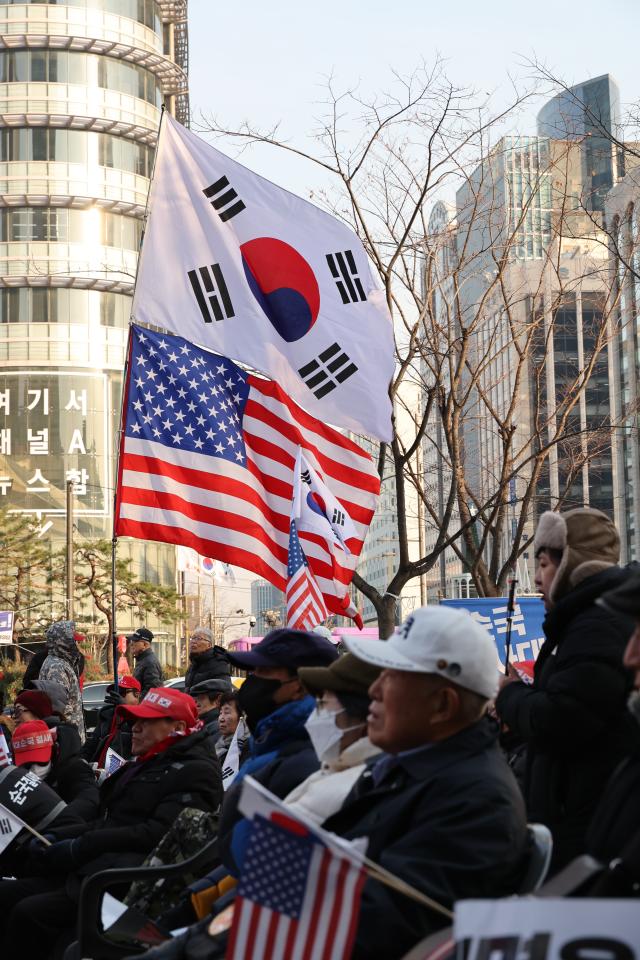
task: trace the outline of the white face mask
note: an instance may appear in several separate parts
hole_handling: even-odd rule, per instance
[[[339,728],[336,723],[336,717],[346,710],[340,710],[335,712],[319,711],[317,707],[310,715],[305,724],[306,729],[311,740],[312,744],[320,762],[329,762],[338,758],[340,754],[340,745],[343,735],[364,725],[358,724],[345,728]]]

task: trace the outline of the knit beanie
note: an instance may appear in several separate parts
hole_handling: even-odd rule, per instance
[[[19,704],[36,716],[38,719],[43,720],[53,714],[53,705],[48,695],[40,690],[24,690],[15,698],[15,704]]]
[[[534,547],[535,553],[544,548],[560,552],[562,557],[549,591],[549,599],[553,605],[582,581],[618,563],[620,555],[620,538],[614,523],[601,511],[587,507],[574,509],[562,514],[550,511],[542,514],[535,534]]]

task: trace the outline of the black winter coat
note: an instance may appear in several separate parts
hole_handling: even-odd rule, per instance
[[[632,678],[622,665],[622,656],[633,626],[631,621],[613,614],[596,605],[595,600],[606,591],[614,588],[626,580],[627,571],[613,567],[585,580],[568,593],[546,616],[543,626],[546,638],[535,665],[533,686],[514,681],[502,689],[495,703],[498,715],[514,734],[526,741],[527,749],[524,789],[529,820],[545,823],[552,831],[554,842],[552,869],[557,870],[585,851],[586,831],[608,779],[619,762],[632,748],[638,734],[637,727],[626,706]]]
[[[83,746],[82,751],[82,756],[89,764],[98,762],[104,750],[105,740],[110,734],[112,727],[116,704],[108,704],[100,709],[94,730]],[[119,725],[115,734],[109,745],[113,750],[126,760],[130,759],[132,735],[130,721],[122,720]]]
[[[185,689],[187,693],[199,682],[210,679],[222,679],[230,677],[230,666],[220,647],[214,647],[199,654],[190,654],[190,665],[185,675]]]
[[[529,846],[524,805],[516,783],[497,744],[497,727],[487,717],[448,739],[398,757],[376,787],[372,770],[380,758],[372,759],[337,813],[323,823],[323,827],[345,838],[369,837],[367,856],[451,910],[460,898],[497,898],[516,892],[527,865]],[[375,957],[399,958],[419,940],[447,924],[447,919],[371,879],[364,886],[353,960],[370,960]]]
[[[587,837],[586,851],[592,856],[606,864],[619,857],[634,836],[640,836],[640,746],[620,764],[608,783],[590,825]],[[640,883],[640,860],[638,860],[636,881]]]
[[[99,804],[99,792],[95,776],[91,768],[80,754],[80,740],[76,728],[72,725],[63,723],[56,726],[56,739],[52,755],[52,769],[44,780],[67,804],[67,812],[83,821],[90,821],[97,815]]]
[[[80,837],[73,855],[83,875],[123,863],[141,862],[153,849],[185,806],[213,813],[218,810],[222,799],[222,790],[220,766],[207,740],[207,735],[203,731],[176,739],[175,745],[141,763],[132,761],[121,768],[104,782],[100,789],[100,802],[98,816],[83,828],[53,832],[57,839]]]
[[[140,697],[141,701],[145,695],[151,688],[163,685],[163,679],[162,668],[158,659],[152,649],[148,649],[143,651],[137,656],[135,661],[134,678],[138,680],[141,685]]]
[[[210,745],[215,749],[215,746],[221,735],[219,730],[218,721],[220,712],[218,708],[214,708],[199,717],[199,720],[204,723],[204,730],[209,736]]]

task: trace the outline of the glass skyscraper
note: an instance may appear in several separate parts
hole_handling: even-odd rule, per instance
[[[0,239],[0,507],[32,514],[41,537],[56,551],[64,539],[66,482],[74,481],[74,515],[77,538],[111,537],[113,512],[115,451],[128,320],[162,105],[187,124],[189,111],[187,79],[187,0],[52,0],[48,2],[0,3]],[[121,543],[118,555],[133,558],[133,571],[140,579],[174,583],[174,549],[163,544]]]
[[[612,142],[618,131],[620,95],[617,85],[609,73],[567,88],[547,102],[539,112],[537,118],[538,136],[559,140],[580,140],[582,144],[581,154],[582,160],[583,203],[587,210],[603,211],[605,196],[617,180],[624,176],[623,155]]]

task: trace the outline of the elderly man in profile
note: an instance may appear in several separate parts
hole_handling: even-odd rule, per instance
[[[189,641],[189,666],[185,675],[185,689],[187,693],[191,693],[193,688],[206,680],[221,679],[230,679],[230,666],[224,649],[214,644],[212,631],[208,628],[199,625],[193,632]]]
[[[497,743],[498,728],[485,711],[498,689],[496,649],[488,633],[465,612],[443,607],[425,607],[414,612],[387,642],[349,637],[345,642],[351,652],[366,662],[384,669],[369,689],[372,701],[368,718],[368,738],[386,753],[370,762],[338,812],[325,821],[323,827],[348,839],[368,837],[367,856],[449,909],[460,898],[494,898],[516,893],[527,865],[529,845],[523,799]],[[422,938],[448,923],[445,917],[371,879],[365,884],[354,954],[358,960],[380,956],[399,957]]]

